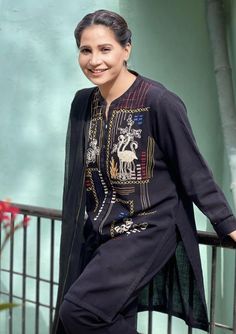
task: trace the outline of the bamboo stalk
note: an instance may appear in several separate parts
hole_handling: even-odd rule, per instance
[[[230,64],[228,52],[224,18],[224,12],[222,0],[207,0],[207,20],[210,40],[213,54],[214,64],[214,68],[216,80],[218,99],[222,127],[224,140],[224,146],[225,146],[230,168],[231,176],[231,187],[235,209],[236,207],[236,112],[233,88],[232,71]]]

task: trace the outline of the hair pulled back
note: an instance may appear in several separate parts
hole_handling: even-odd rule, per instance
[[[98,10],[92,13],[87,14],[78,24],[74,32],[74,34],[78,48],[80,47],[81,36],[83,31],[88,27],[92,25],[103,25],[111,29],[115,36],[118,43],[124,48],[129,42],[131,45],[131,36],[132,34],[124,18],[118,14],[114,12],[101,9],[103,10]]]

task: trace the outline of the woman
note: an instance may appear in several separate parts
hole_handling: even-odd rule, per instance
[[[79,64],[85,75],[96,87],[78,91],[72,104],[67,138],[60,265],[60,278],[58,300],[53,332],[58,334],[67,333],[96,334],[117,333],[136,334],[135,326],[136,311],[154,309],[181,317],[190,326],[207,330],[208,324],[196,230],[193,212],[193,202],[207,215],[221,239],[229,235],[236,241],[236,220],[231,211],[222,192],[215,183],[211,172],[198,150],[186,114],[186,109],[180,98],[156,81],[150,80],[127,68],[127,63],[131,50],[131,33],[124,19],[117,14],[106,10],[99,10],[84,17],[75,30],[75,36],[79,52]],[[154,278],[152,301],[148,300],[146,286]],[[88,216],[84,225],[85,207]]]

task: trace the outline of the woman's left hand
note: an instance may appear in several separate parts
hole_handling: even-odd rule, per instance
[[[229,233],[229,235],[236,243],[236,230],[232,231],[234,232]]]

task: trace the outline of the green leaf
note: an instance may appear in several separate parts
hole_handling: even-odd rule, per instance
[[[1,304],[0,305],[0,311],[13,308],[14,307],[20,306],[18,305],[20,304],[10,303],[3,303]]]

